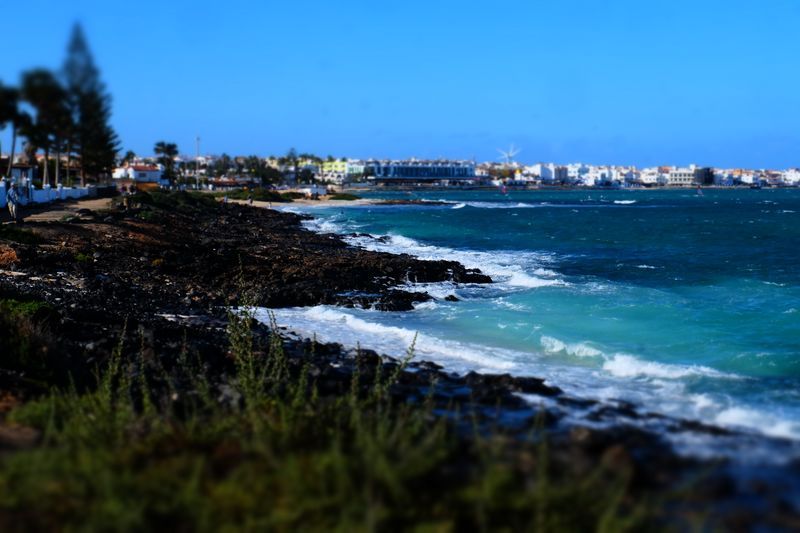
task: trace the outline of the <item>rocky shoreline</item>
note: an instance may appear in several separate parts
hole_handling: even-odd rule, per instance
[[[396,288],[406,282],[492,283],[490,277],[451,261],[425,261],[410,256],[368,251],[347,245],[340,236],[314,233],[302,227],[303,215],[216,202],[196,195],[139,195],[131,209],[112,208],[106,211],[82,211],[67,221],[28,224],[31,239],[0,239],[0,299],[46,302],[34,319],[43,330],[41,360],[31,365],[0,365],[0,451],[34,447],[41,436],[13,429],[2,421],[7,410],[56,386],[88,387],[95,368],[109,359],[117,346],[131,353],[146,353],[168,369],[182,352],[190,351],[212,371],[219,402],[239,402],[229,383],[232,370],[227,336],[228,308],[246,303],[270,308],[326,304],[375,308],[388,311],[413,309],[413,304],[433,299],[430,295]],[[690,482],[691,504],[719,514],[717,522],[727,527],[746,529],[766,521],[779,528],[798,523],[797,489],[784,493],[767,468],[758,478],[759,492],[739,482],[727,461],[687,458],[676,455],[661,434],[641,428],[651,422],[666,431],[729,439],[737,435],[717,427],[642,412],[633,404],[572,398],[540,378],[477,374],[455,375],[430,362],[411,361],[407,365],[367,349],[353,350],[334,344],[323,344],[282,332],[282,341],[293,374],[310,369],[322,396],[336,397],[349,391],[356,372],[366,375],[400,373],[390,392],[397,403],[418,404],[432,402],[435,412],[449,420],[467,441],[475,434],[499,430],[512,439],[511,449],[524,449],[534,429],[545,430],[555,463],[584,472],[601,463],[632,471],[636,490],[674,491]],[[268,346],[271,332],[265,324],[254,325],[255,344]],[[783,467],[800,476],[800,464]],[[573,415],[596,424],[575,424]],[[732,503],[746,500],[748,504],[733,508]]]

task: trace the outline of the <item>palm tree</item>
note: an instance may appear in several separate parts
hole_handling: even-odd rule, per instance
[[[159,156],[157,161],[165,167],[165,177],[172,183],[174,179],[174,159],[178,154],[178,149],[176,143],[168,143],[164,141],[160,141],[155,144],[154,151]]]
[[[49,153],[54,147],[59,155],[63,140],[69,135],[72,123],[68,108],[66,91],[51,72],[43,69],[37,69],[23,74],[21,88],[21,95],[22,99],[32,105],[36,112],[35,119],[26,124],[25,135],[31,144],[43,149],[45,153],[43,184],[49,180]]]
[[[0,129],[4,128],[6,124],[10,124],[12,129],[12,139],[11,150],[6,174],[10,177],[15,154],[17,134],[17,129],[20,123],[21,114],[18,107],[19,101],[19,92],[16,88],[3,86],[0,82]]]
[[[67,103],[67,96],[66,92],[62,90],[63,99],[61,105],[55,106],[55,111],[53,127],[54,139],[54,146],[56,150],[56,157],[55,178],[56,184],[61,182],[60,175],[61,159],[62,151],[65,151],[67,155],[67,179],[69,179],[69,171],[70,155],[72,148],[72,139],[76,130],[76,124]]]
[[[121,161],[123,165],[127,164],[128,165],[132,164],[136,157],[136,155],[134,151],[128,150],[123,157]]]

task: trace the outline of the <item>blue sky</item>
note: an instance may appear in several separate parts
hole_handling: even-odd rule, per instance
[[[283,154],[291,147],[324,155],[363,157],[438,157],[498,159],[497,149],[513,143],[522,148],[519,160],[627,164],[689,164],[759,167],[800,166],[800,4],[794,0],[738,1],[734,0],[478,1],[427,0],[311,2],[302,0],[250,2],[230,0],[224,2],[140,0],[136,3],[26,0],[2,7],[13,23],[5,24],[0,79],[15,83],[21,71],[34,66],[59,67],[73,20],[81,21],[114,101],[113,123],[125,148],[149,155],[156,140],[176,141],[183,152],[194,153],[194,137],[199,134],[203,153]],[[6,151],[9,136],[7,130],[0,135]]]

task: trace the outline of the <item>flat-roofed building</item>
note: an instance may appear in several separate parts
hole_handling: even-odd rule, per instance
[[[114,179],[130,180],[138,182],[160,183],[163,175],[163,167],[160,165],[130,165],[115,169],[112,175]]]
[[[381,183],[424,182],[430,183],[435,182],[458,182],[477,181],[474,161],[456,160],[424,160],[410,159],[408,160],[370,160],[365,163],[365,171],[369,176],[370,180]]]

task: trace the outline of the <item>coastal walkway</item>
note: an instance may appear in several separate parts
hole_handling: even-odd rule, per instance
[[[112,208],[112,198],[90,198],[54,204],[46,204],[31,206],[24,206],[23,216],[25,222],[49,222],[60,221],[69,216],[77,216],[79,210],[86,209],[94,211]],[[3,221],[7,222],[9,218],[7,210],[3,210]]]

